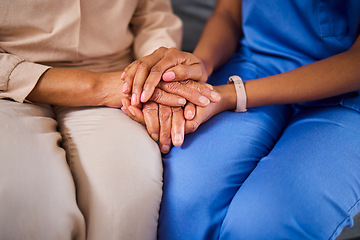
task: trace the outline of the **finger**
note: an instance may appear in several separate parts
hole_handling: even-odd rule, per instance
[[[154,141],[158,141],[159,139],[160,128],[159,119],[159,111],[158,104],[157,104],[154,102],[149,102],[143,105],[143,113],[146,126],[148,132],[151,137]]]
[[[193,120],[195,116],[196,111],[196,107],[193,103],[189,102],[188,102],[185,107],[184,110],[184,116],[186,120]]]
[[[185,134],[187,134],[193,132],[197,130],[201,123],[203,123],[204,119],[207,116],[203,114],[203,111],[205,108],[197,106],[193,106],[195,107],[195,111],[194,116],[191,120],[186,120],[185,125]],[[191,108],[193,107],[189,105],[188,107]]]
[[[132,94],[131,103],[132,105],[136,105],[140,103],[141,93],[142,93],[144,84],[147,78],[148,77],[153,66],[157,64],[163,57],[166,50],[165,48],[161,48],[157,50],[156,50],[151,54],[139,60],[138,59],[138,64],[136,73],[134,77],[132,89]]]
[[[135,76],[139,62],[137,61],[133,61],[130,65],[125,68],[121,76],[121,78],[124,82],[122,89],[123,93],[128,94],[130,93],[132,88],[133,82],[133,80]]]
[[[206,92],[207,95],[210,95],[211,90],[207,87],[206,86],[201,84],[202,83],[194,82],[199,85],[199,89],[195,89],[195,87],[184,84],[180,82],[163,82],[163,81],[159,83],[159,88],[165,91],[165,92],[173,94],[184,97],[184,98],[193,103],[200,106],[205,106],[209,104],[210,104],[210,100],[201,92]],[[199,90],[200,86],[204,89]],[[193,82],[195,81],[191,81],[189,82]],[[206,90],[204,90],[207,89],[207,93]]]
[[[125,97],[123,97],[122,99],[121,97],[122,106],[126,108],[128,108],[128,107],[130,104],[130,99]]]
[[[159,115],[160,129],[159,142],[160,148],[162,153],[167,153],[170,151],[171,145],[171,128],[172,112],[170,107],[163,105],[159,105]]]
[[[199,122],[194,119],[195,120],[187,121],[185,123],[185,134],[191,133],[196,131],[200,124]]]
[[[149,100],[154,101],[154,102],[168,106],[184,106],[186,103],[186,99],[177,95],[169,93],[166,92],[158,88],[156,88],[153,94]]]
[[[191,54],[183,52],[179,50],[172,48],[165,52],[163,57],[158,63],[153,66],[151,70],[149,75],[144,84],[143,91],[141,97],[141,101],[144,102],[148,101],[153,93],[156,87],[162,78],[163,74],[169,69],[177,65],[182,63],[189,62],[188,59]]]
[[[208,98],[212,102],[219,102],[221,98],[220,94],[215,91],[212,85],[205,83],[195,81],[187,80],[189,81],[185,81],[179,82],[182,84],[198,92],[202,95]]]
[[[121,109],[125,114],[126,114],[132,119],[142,124],[145,124],[144,116],[141,110],[140,109],[125,103],[123,100],[123,105]]]
[[[171,132],[171,136],[172,142],[174,146],[181,146],[184,140],[185,124],[185,120],[183,110],[181,107],[172,107],[172,119]]]
[[[137,70],[134,77],[132,88],[131,105],[137,106],[140,102],[140,96],[142,89],[143,83],[144,85],[145,80],[149,74],[151,62],[145,62],[145,60],[141,60],[143,61],[139,61],[139,63],[137,67]]]

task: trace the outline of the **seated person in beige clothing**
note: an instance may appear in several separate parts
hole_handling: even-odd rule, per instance
[[[160,46],[179,47],[181,40],[181,22],[171,11],[170,3],[166,0],[78,1],[67,0],[59,1],[48,1],[0,0],[0,222],[0,239],[155,239],[159,207],[162,193],[162,168],[160,151],[143,126],[131,120],[121,111],[124,85],[121,77],[123,69],[134,60],[148,55]],[[193,99],[195,104],[205,105],[209,102],[211,90],[207,86],[192,82],[182,86],[162,85],[155,92],[151,100],[171,106],[182,106],[186,99]]]

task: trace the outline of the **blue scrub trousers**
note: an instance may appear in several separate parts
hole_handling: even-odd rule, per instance
[[[353,223],[352,217],[360,211],[360,115],[357,111],[336,105],[317,106],[307,105],[291,105],[266,106],[249,109],[247,113],[224,112],[217,115],[199,127],[196,132],[186,135],[184,144],[180,147],[174,147],[171,152],[163,157],[164,169],[164,191],[160,213],[159,229],[158,233],[161,240],[193,239],[197,240],[224,239],[335,239],[344,227],[350,227]],[[253,77],[253,69],[245,64],[232,61],[214,75],[211,80],[213,84],[224,84],[229,76],[236,73],[246,79]]]

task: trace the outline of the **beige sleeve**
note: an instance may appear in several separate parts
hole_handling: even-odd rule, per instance
[[[132,29],[135,35],[134,44],[134,54],[136,59],[140,58],[149,54],[161,46],[180,48],[182,37],[182,21],[172,12],[171,5],[169,0],[140,0],[135,13],[131,21]]]
[[[41,76],[49,67],[47,66],[25,61],[25,60],[17,56],[5,53],[0,53],[0,98],[9,98],[14,100],[18,102],[23,102],[27,96],[32,90]]]

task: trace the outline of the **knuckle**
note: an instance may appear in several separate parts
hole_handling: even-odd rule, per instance
[[[161,111],[159,114],[159,119],[160,117],[161,121],[166,121],[170,120],[171,116],[171,114],[170,113],[166,111],[166,112]]]
[[[172,108],[172,112],[173,114],[178,113],[182,113],[183,109],[180,107],[172,107],[171,110]]]
[[[126,80],[130,79],[134,79],[135,75],[135,72],[130,71],[126,73],[125,78]]]
[[[165,89],[169,92],[175,93],[179,92],[179,91],[181,88],[182,87],[180,83],[178,82],[163,82],[163,85]]]
[[[179,53],[180,51],[177,49],[173,47],[171,47],[170,49],[169,47],[167,54],[171,55],[175,53]]]
[[[171,109],[169,108],[161,108],[159,112],[159,117],[161,121],[166,122],[171,119]]]
[[[155,49],[155,52],[163,53],[169,50],[168,48],[161,46],[163,47],[159,47],[156,51]]]
[[[200,93],[204,93],[204,86],[200,83],[196,81],[192,80],[188,80],[190,81],[187,84],[188,86],[194,90],[195,90]]]
[[[189,72],[188,67],[187,67],[183,65],[178,65],[176,68],[176,75],[180,78],[186,80],[187,80],[188,76],[189,76]]]
[[[169,145],[171,142],[171,134],[170,129],[168,129],[160,131],[159,138],[160,138],[160,142],[164,145]]]
[[[149,69],[150,68],[148,64],[149,63],[147,63],[144,61],[139,61],[138,65],[138,69]]]
[[[136,66],[142,61],[139,59],[134,61],[133,61],[131,65],[134,66],[135,65]]]
[[[198,122],[194,121],[188,124],[190,125],[189,128],[191,132],[195,132],[199,126]]]
[[[177,62],[179,58],[179,56],[182,56],[183,54],[182,52],[175,48],[169,48],[164,55],[165,57]]]
[[[159,66],[155,66],[153,67],[152,67],[150,71],[152,72],[150,73],[161,73],[162,71],[162,70]]]
[[[143,111],[145,114],[157,112],[158,110],[157,106],[154,102],[154,104],[148,104],[143,107]]]
[[[198,91],[198,90],[194,84],[194,81],[192,80],[184,80],[186,81],[182,81],[181,83],[184,87],[189,93],[194,93],[194,89],[196,91]]]
[[[158,89],[156,89],[153,94],[151,98],[152,100],[156,102],[161,101],[164,97],[164,92]]]

